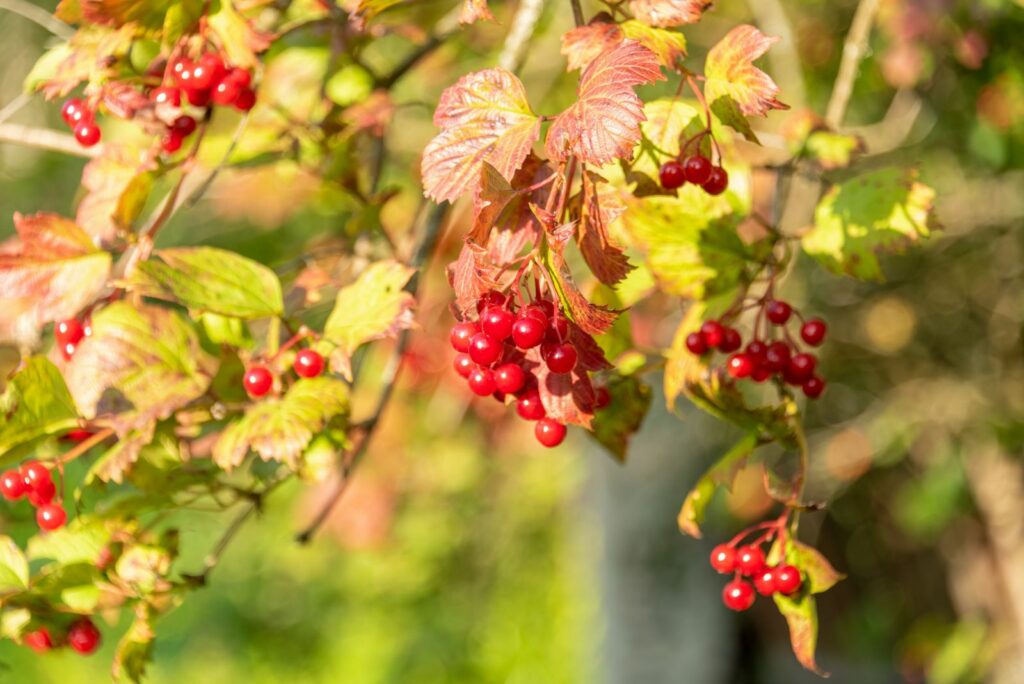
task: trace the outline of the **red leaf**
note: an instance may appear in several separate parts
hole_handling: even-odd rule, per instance
[[[586,333],[573,323],[569,321],[569,340],[576,347],[578,355],[578,368],[592,372],[596,372],[610,369],[614,366],[608,361],[603,350],[592,336]]]
[[[524,86],[514,74],[500,67],[467,74],[442,94],[433,121],[443,131],[426,146],[421,166],[425,195],[439,201],[453,201],[477,184],[484,162],[490,163],[507,180],[511,180],[515,172],[524,162],[540,132],[540,119],[530,109]]]
[[[459,23],[464,24],[472,24],[479,20],[493,20],[494,18],[488,7],[487,0],[464,0],[464,1],[459,17]]]
[[[552,265],[551,274],[554,278],[556,286],[572,320],[583,331],[591,335],[603,334],[611,327],[618,315],[616,311],[591,303],[576,286],[562,255],[554,250],[550,250],[548,257]]]
[[[770,76],[753,65],[753,61],[762,56],[780,38],[767,36],[751,25],[741,25],[732,30],[710,50],[706,59],[704,94],[710,106],[714,109],[719,98],[731,99],[743,115],[765,115],[772,109],[789,109],[775,97],[781,92]]]
[[[706,8],[711,4],[711,0],[630,0],[630,8],[635,18],[644,23],[656,27],[672,27],[697,22]]]
[[[642,103],[633,90],[634,86],[662,79],[657,56],[637,42],[625,41],[613,50],[603,53],[586,68],[581,76],[577,102],[558,116],[549,129],[546,141],[547,154],[554,160],[563,161],[573,154],[585,162],[601,165],[617,158],[628,158],[640,137],[640,124],[644,119]]]
[[[483,293],[497,287],[497,278],[501,270],[491,265],[486,257],[486,249],[467,241],[463,246],[458,259],[448,266],[447,273],[449,282],[454,292],[456,306],[462,312],[475,310],[475,304]]]
[[[579,425],[590,430],[595,408],[596,394],[588,376],[585,372],[574,371],[570,374],[556,374],[549,371],[546,365],[540,358],[539,349],[530,349],[526,355],[528,360],[535,362],[537,366],[534,371],[538,381],[538,390],[547,416],[562,423]]]
[[[625,211],[625,206],[616,195],[607,192],[602,198],[599,190],[598,181],[603,180],[594,174],[586,173],[583,176],[583,195],[581,211],[582,216],[577,237],[581,253],[596,277],[602,282],[608,285],[613,285],[623,279],[633,267],[629,264],[623,249],[612,243],[606,227]]]
[[[555,171],[546,163],[531,154],[509,184],[491,165],[485,163],[480,183],[474,198],[474,225],[465,239],[487,248],[492,263],[497,266],[505,266],[519,255],[525,246],[535,243],[538,236],[538,222],[530,206],[531,202],[539,205],[546,201],[551,188],[550,184],[537,188],[530,192],[526,190],[550,177]]]
[[[625,38],[621,29],[615,23],[596,22],[588,25],[578,27],[563,34],[561,41],[561,53],[567,57],[567,70],[583,69],[599,56],[619,45]]]
[[[122,231],[128,229],[145,204],[152,186],[151,162],[137,160],[129,151],[110,145],[105,145],[103,156],[94,159],[85,166],[82,176],[82,186],[88,191],[77,206],[76,221],[85,231],[102,245],[111,245]]]

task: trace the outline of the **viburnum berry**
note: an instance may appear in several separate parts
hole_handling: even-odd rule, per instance
[[[659,178],[661,186],[667,190],[677,189],[686,183],[686,173],[682,164],[677,160],[672,159],[662,164],[659,171]]]
[[[181,103],[181,95],[179,89],[171,87],[157,87],[150,94],[150,100],[156,104],[167,104],[175,107],[179,107]]]
[[[751,375],[755,366],[754,362],[745,352],[731,355],[727,363],[727,369],[730,376],[737,379],[745,378]]]
[[[734,579],[725,585],[722,594],[722,599],[725,606],[730,609],[738,612],[748,610],[753,604],[755,600],[755,595],[754,588],[746,581],[739,579]]]
[[[215,52],[206,52],[200,58],[199,63],[204,69],[210,79],[210,88],[229,73],[225,63],[221,56]]]
[[[304,378],[311,378],[319,376],[324,368],[324,360],[323,356],[313,349],[302,349],[297,353],[293,363],[293,368],[297,375]]]
[[[790,358],[790,348],[785,342],[777,341],[770,344],[765,353],[765,365],[771,370],[775,372],[783,371],[788,365]]]
[[[27,498],[31,505],[37,508],[52,502],[56,494],[56,487],[52,480],[43,480],[27,491]]]
[[[569,333],[568,320],[561,316],[555,316],[550,318],[546,340],[555,344],[555,342],[560,343],[564,341],[568,338]]]
[[[221,106],[229,106],[235,103],[242,88],[237,81],[227,75],[216,82],[211,91],[211,98],[214,103]]]
[[[61,354],[65,361],[70,361],[73,356],[77,346],[76,344],[68,343],[67,344],[59,345],[59,349]]]
[[[36,518],[38,526],[45,531],[52,531],[58,529],[63,526],[66,521],[66,513],[60,505],[50,503],[40,506],[36,512]]]
[[[476,304],[477,313],[481,313],[486,309],[492,306],[504,307],[507,301],[506,296],[499,292],[494,290],[489,290],[481,295]]]
[[[270,371],[267,367],[260,365],[256,365],[248,368],[244,376],[243,381],[244,386],[249,395],[255,398],[261,397],[267,394],[271,389],[273,385],[273,377]]]
[[[465,378],[468,378],[475,365],[471,357],[466,353],[458,353],[455,357],[453,364],[456,372],[461,376]]]
[[[550,448],[556,447],[562,443],[565,437],[567,430],[566,426],[550,418],[544,418],[540,419],[535,426],[535,435],[538,441],[543,445]]]
[[[61,114],[63,119],[67,125],[72,127],[80,121],[83,117],[87,115],[88,111],[86,104],[83,100],[76,98],[70,98],[62,104]]]
[[[513,324],[512,329],[512,337],[513,341],[518,348],[525,350],[535,347],[543,341],[546,331],[546,318],[542,321],[532,315],[518,318]],[[542,311],[539,315],[543,316]]]
[[[710,564],[719,574],[728,574],[733,572],[735,568],[736,556],[736,551],[734,547],[728,544],[720,544],[712,550],[710,558]]]
[[[227,77],[229,78],[239,85],[240,88],[248,88],[251,86],[252,76],[250,72],[240,67],[235,67],[229,71]]]
[[[77,652],[84,655],[88,655],[94,652],[99,646],[101,642],[101,633],[91,620],[87,618],[81,618],[73,623],[69,628],[67,636],[67,642],[70,647]]]
[[[20,472],[26,487],[30,490],[34,490],[45,486],[47,483],[52,484],[52,477],[48,468],[38,461],[27,461],[20,467]]]
[[[768,346],[759,340],[755,339],[748,343],[745,348],[745,353],[754,361],[755,365],[763,363]]]
[[[762,383],[769,379],[773,372],[766,366],[763,361],[756,364],[754,369],[750,376],[755,382]]]
[[[542,419],[546,416],[546,412],[540,398],[539,392],[534,388],[523,393],[519,398],[516,405],[516,409],[519,416],[524,419],[533,421]]]
[[[98,126],[92,121],[83,120],[76,124],[73,131],[75,137],[79,144],[84,147],[91,147],[96,145],[101,139],[101,132]]]
[[[801,574],[797,568],[791,565],[779,565],[774,570],[774,587],[776,591],[785,595],[790,595],[798,591],[802,584]]]
[[[256,93],[250,88],[241,88],[233,104],[237,110],[244,112],[248,112],[255,106],[256,100]]]
[[[712,162],[707,158],[699,154],[690,157],[685,160],[683,164],[687,181],[696,185],[702,185],[708,180],[712,170]]]
[[[756,574],[753,579],[757,592],[763,596],[768,596],[776,592],[775,568],[765,568]]]
[[[485,333],[481,332],[474,335],[470,340],[470,346],[469,353],[474,362],[482,366],[490,366],[498,360],[502,353],[502,344]]]
[[[479,332],[479,327],[475,322],[464,321],[455,324],[451,330],[450,335],[450,341],[451,345],[456,351],[463,352],[468,352],[470,347],[470,341],[473,336]]]
[[[728,188],[728,174],[724,168],[720,167],[713,167],[707,180],[702,185],[703,190],[710,195],[715,196],[722,194]]]
[[[52,649],[54,645],[53,640],[49,631],[45,626],[24,634],[23,641],[25,645],[38,653],[43,653]]]
[[[823,393],[826,387],[826,382],[821,378],[817,376],[813,376],[804,383],[802,387],[803,392],[808,398],[815,399],[819,398]]]
[[[765,314],[769,321],[777,325],[784,325],[789,319],[792,312],[791,306],[786,302],[779,300],[772,300],[767,303],[765,307]]]
[[[824,340],[826,335],[827,329],[825,322],[819,319],[812,319],[805,322],[801,328],[801,336],[804,342],[812,346],[819,346]]]
[[[502,341],[508,338],[512,333],[512,329],[515,319],[512,313],[503,307],[491,306],[484,310],[481,315],[480,322],[480,327],[482,331],[495,340]]]
[[[520,390],[525,385],[526,379],[525,374],[520,366],[513,363],[508,363],[497,367],[494,371],[494,378],[497,390],[507,394],[514,394]]]
[[[787,369],[787,377],[791,377],[796,381],[795,384],[801,384],[813,376],[816,366],[817,361],[814,355],[807,353],[798,353],[790,358]]]
[[[710,348],[717,348],[722,342],[724,335],[724,327],[716,321],[705,321],[702,325],[700,331],[706,345]]]
[[[742,339],[739,333],[735,328],[729,327],[724,327],[721,341],[717,346],[718,350],[724,353],[730,353],[739,349],[742,344]]]
[[[565,344],[555,344],[543,350],[543,358],[549,370],[553,373],[561,374],[570,372],[575,368],[578,358],[577,349],[572,345],[567,343]]]
[[[519,313],[519,318],[532,318],[541,323],[543,328],[547,328],[550,318],[544,306],[539,303],[535,303],[526,306],[521,309]]]
[[[698,331],[687,335],[685,342],[687,348],[692,354],[700,356],[707,352],[708,346],[703,337]]]
[[[601,386],[595,389],[595,400],[594,404],[595,410],[600,410],[610,406],[612,398],[611,394],[607,387]]]
[[[13,470],[7,470],[0,477],[0,494],[9,501],[17,500],[21,498],[29,491],[29,487],[25,483],[24,477],[20,472]]]
[[[496,384],[494,373],[490,369],[486,368],[476,367],[470,373],[467,379],[471,391],[479,396],[488,396],[494,393],[498,388]]]
[[[765,561],[764,555],[762,551],[759,547],[752,545],[748,545],[738,548],[736,554],[736,570],[742,575],[749,576],[753,576],[763,569]]]
[[[192,116],[184,115],[176,118],[171,126],[172,130],[183,138],[190,136],[197,129],[197,122]]]
[[[161,142],[161,149],[168,154],[172,154],[180,149],[183,144],[183,138],[172,130],[162,137]]]

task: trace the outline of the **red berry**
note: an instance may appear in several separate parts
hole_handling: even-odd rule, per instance
[[[66,520],[66,513],[59,505],[53,504],[44,504],[37,509],[36,514],[37,525],[44,531],[53,531],[63,526]]]
[[[801,337],[806,343],[812,346],[819,346],[824,340],[826,335],[827,329],[825,322],[819,319],[811,319],[803,324],[801,331]]]
[[[213,87],[211,93],[211,98],[214,103],[221,106],[229,106],[235,103],[241,90],[241,86],[233,79],[229,77],[222,77]]]
[[[93,121],[80,121],[74,128],[74,135],[79,144],[84,147],[91,147],[97,144],[101,138],[101,132],[98,126]]]
[[[470,340],[479,330],[479,326],[473,322],[465,321],[457,323],[452,329],[450,335],[450,341],[451,345],[456,351],[463,352],[468,352],[470,347]]]
[[[42,464],[37,461],[28,461],[21,465],[20,472],[26,486],[29,490],[34,490],[48,483],[52,484],[52,477],[50,471]]]
[[[192,70],[195,65],[192,61],[185,58],[180,58],[172,64],[172,72],[175,82],[182,88],[191,88],[192,74]]]
[[[802,388],[805,395],[809,398],[816,399],[822,395],[826,387],[826,382],[821,378],[817,376],[813,376],[804,383]]]
[[[481,315],[480,324],[481,330],[495,340],[502,341],[508,338],[512,333],[512,328],[515,321],[514,315],[505,308],[492,306],[485,309]]]
[[[88,655],[92,653],[99,647],[101,640],[101,633],[89,618],[83,618],[73,623],[68,630],[67,639],[68,645],[77,652],[84,655]]]
[[[468,378],[475,365],[468,353],[457,353],[453,363],[455,370],[461,377]]]
[[[753,361],[745,352],[731,355],[727,363],[727,369],[730,376],[737,379],[746,378],[752,374],[755,366]]]
[[[27,498],[31,505],[38,508],[52,502],[56,494],[56,487],[52,480],[46,480],[40,482],[36,485],[28,490],[27,494]]]
[[[80,121],[83,115],[87,114],[88,110],[86,104],[83,100],[76,98],[70,98],[64,102],[61,112],[62,118],[68,126],[73,126]]]
[[[168,154],[172,154],[180,149],[183,143],[183,138],[171,129],[161,140],[161,147],[164,152]]]
[[[686,180],[697,185],[703,185],[708,179],[711,173],[712,165],[709,159],[698,154],[687,158],[683,164],[685,171]]]
[[[497,389],[494,373],[490,369],[478,367],[476,367],[470,373],[467,379],[471,391],[479,396],[488,396],[494,393]]]
[[[521,367],[513,363],[508,363],[497,367],[494,372],[494,378],[498,390],[507,394],[514,394],[520,390],[525,385],[526,377]]]
[[[187,78],[182,74],[186,81],[187,85],[183,86],[190,91],[207,91],[213,86],[213,73],[207,64],[201,58],[199,63],[194,63],[190,72]]]
[[[24,635],[23,641],[26,646],[38,653],[43,653],[52,649],[54,644],[49,631],[45,626]]]
[[[24,477],[20,472],[13,470],[7,470],[0,477],[0,494],[9,501],[17,500],[23,497],[29,489],[25,482]]]
[[[325,364],[323,356],[316,351],[311,349],[304,349],[298,352],[293,363],[293,368],[297,375],[304,378],[311,378],[319,376],[323,370]]]
[[[256,100],[256,93],[250,88],[247,87],[240,90],[234,102],[234,107],[240,111],[247,112],[251,110],[255,106]]]
[[[544,417],[540,419],[535,426],[535,435],[538,441],[543,445],[550,448],[556,447],[562,443],[565,437],[567,431],[566,426],[552,419]]]
[[[659,174],[659,178],[661,185],[664,189],[670,190],[678,188],[685,184],[686,180],[686,175],[682,164],[678,161],[673,159],[665,162],[660,168]]]
[[[226,76],[228,73],[224,60],[216,52],[207,52],[202,55],[200,59],[200,64],[209,76],[211,87]]]
[[[708,348],[703,336],[698,331],[687,335],[685,343],[688,350],[693,354],[699,356],[707,352]]]
[[[791,306],[786,302],[779,300],[772,300],[767,303],[765,307],[765,312],[768,320],[777,325],[784,325],[789,319],[792,312]]]
[[[489,290],[481,295],[476,304],[477,312],[481,313],[486,309],[492,306],[504,307],[507,302],[506,296],[494,290]]]
[[[722,339],[718,346],[718,350],[725,353],[730,353],[739,349],[742,344],[742,339],[738,331],[731,327],[724,327],[723,332]]]
[[[176,118],[172,125],[173,132],[182,137],[185,138],[189,136],[196,130],[197,126],[196,120],[190,116],[184,115]]]
[[[754,361],[755,365],[763,363],[767,349],[767,346],[759,340],[755,339],[748,343],[745,349],[745,353]]]
[[[561,316],[550,317],[546,338],[548,342],[556,343],[560,343],[568,339],[569,331],[568,323],[567,319]]]
[[[813,376],[816,366],[817,359],[814,355],[807,353],[800,353],[791,357],[788,364],[787,371],[787,378],[791,378],[796,381],[794,384],[802,384]]]
[[[750,378],[759,383],[764,382],[770,378],[773,372],[762,362],[755,366]]]
[[[728,173],[722,167],[714,167],[711,171],[707,181],[701,185],[704,191],[710,195],[715,196],[722,194],[728,188]]]
[[[734,579],[725,585],[722,594],[723,603],[728,608],[734,611],[744,611],[750,608],[753,604],[755,600],[755,593],[753,588],[749,583],[739,579]]]
[[[544,328],[548,327],[549,318],[544,306],[535,303],[522,308],[519,313],[518,317],[521,319],[524,318],[532,318],[541,323]]]
[[[244,387],[251,397],[261,397],[267,394],[271,389],[273,385],[273,377],[269,369],[261,365],[257,365],[249,368],[246,372],[243,381]]]
[[[722,342],[724,335],[724,327],[716,321],[712,320],[703,323],[700,329],[700,333],[704,341],[708,348],[717,348]]]
[[[211,102],[211,91],[208,89],[186,89],[186,96],[189,103],[194,106],[199,107],[206,107]]]
[[[729,574],[735,569],[736,553],[735,548],[728,544],[720,544],[713,549],[710,558],[710,564],[719,574]]]
[[[610,405],[612,399],[611,394],[607,387],[602,386],[595,389],[595,401],[594,405],[596,410],[600,410],[605,408]]]
[[[766,568],[754,575],[754,585],[758,593],[764,596],[768,596],[772,594],[776,591],[776,584],[774,572],[775,568]]]
[[[742,575],[749,576],[753,576],[764,568],[764,555],[759,547],[751,545],[741,546],[737,551],[736,562],[736,569]]]
[[[227,78],[229,78],[237,84],[241,88],[247,88],[251,85],[252,77],[249,71],[238,67],[235,67],[228,72]]]
[[[512,330],[512,338],[516,346],[521,349],[529,349],[537,346],[543,341],[546,330],[546,318],[542,321],[532,315],[521,317],[513,323]]]
[[[540,398],[539,393],[536,389],[531,389],[522,394],[517,401],[516,409],[519,416],[526,420],[539,420],[545,418],[546,412]]]
[[[542,354],[545,362],[549,370],[553,373],[570,373],[576,366],[578,357],[576,349],[572,344],[567,344],[553,345],[545,349]]]
[[[779,372],[784,370],[788,365],[790,358],[790,348],[785,342],[777,341],[769,345],[765,353],[765,366],[770,370],[774,372]]]
[[[790,595],[798,591],[802,584],[802,579],[799,570],[795,567],[791,565],[782,565],[776,567],[774,571],[774,587],[776,591],[785,595]]]
[[[54,332],[55,338],[59,344],[77,344],[85,335],[83,325],[76,319],[68,319],[59,322],[55,325]]]
[[[150,100],[156,104],[167,104],[175,107],[179,107],[181,103],[181,95],[179,89],[171,87],[158,87],[153,90],[150,95]]]
[[[61,354],[65,361],[70,361],[76,349],[76,345],[69,343],[64,345],[60,345],[59,349]]]
[[[469,353],[474,362],[482,366],[490,366],[498,360],[502,353],[502,343],[495,340],[485,333],[480,332],[474,335],[470,340],[470,344]]]

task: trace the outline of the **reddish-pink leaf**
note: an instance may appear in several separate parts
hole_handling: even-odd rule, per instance
[[[570,321],[569,326],[569,340],[576,347],[578,356],[578,367],[583,370],[594,372],[612,369],[613,365],[608,361],[603,350],[592,336],[586,333]]]
[[[742,25],[733,29],[709,51],[705,66],[704,96],[713,110],[721,97],[734,102],[739,111],[746,116],[765,115],[772,109],[788,109],[788,106],[778,100],[779,89],[770,76],[753,65],[753,61],[762,56],[780,38],[767,36],[751,25]]]
[[[595,22],[588,25],[578,27],[563,34],[561,41],[561,53],[567,57],[567,70],[583,69],[600,55],[618,46],[626,38],[619,26],[613,23],[601,22]]]
[[[616,194],[610,193],[600,194],[598,183],[604,180],[594,174],[586,173],[583,177],[583,192],[580,223],[577,238],[581,253],[596,277],[605,284],[613,285],[623,279],[633,267],[629,263],[623,250],[612,242],[607,229],[608,225],[625,211],[625,206]]]
[[[477,301],[483,293],[497,287],[497,278],[501,270],[490,264],[486,254],[486,249],[470,242],[465,242],[457,260],[449,265],[447,271],[448,279],[455,295],[455,305],[462,312],[474,310]]]
[[[548,131],[546,142],[547,153],[552,159],[563,161],[573,154],[585,162],[601,165],[617,158],[628,158],[640,137],[640,123],[645,120],[642,103],[633,90],[634,86],[662,79],[657,56],[637,42],[625,41],[614,49],[602,54],[586,68],[581,76],[577,102],[558,116]]]
[[[443,131],[426,146],[421,167],[425,194],[437,201],[453,201],[477,184],[484,162],[490,163],[506,180],[511,180],[528,155],[540,132],[540,119],[530,109],[524,86],[514,74],[499,67],[467,74],[442,94],[433,121]]]
[[[697,22],[706,8],[711,4],[711,0],[630,0],[630,8],[636,19],[648,25],[656,27],[672,27]]]
[[[526,355],[527,359],[538,364],[534,370],[538,383],[538,390],[547,416],[562,423],[579,425],[590,430],[595,411],[596,393],[587,374],[578,370],[571,373],[559,374],[551,373],[540,357],[539,349],[530,349]]]
[[[618,316],[618,312],[592,303],[583,295],[575,284],[571,274],[560,252],[553,248],[548,255],[551,266],[548,273],[553,277],[561,299],[567,308],[572,320],[584,332],[591,335],[600,335],[607,331]]]
[[[546,163],[531,154],[509,184],[490,164],[485,163],[478,189],[474,196],[474,225],[465,239],[487,248],[491,262],[497,266],[505,266],[519,255],[525,246],[535,243],[539,233],[539,225],[529,203],[541,204],[546,201],[552,186],[547,183],[528,192],[528,189],[541,183],[550,177],[555,171]]]
[[[78,205],[76,216],[77,223],[95,240],[102,245],[111,245],[122,231],[127,229],[143,208],[152,187],[152,162],[139,160],[132,152],[112,145],[106,145],[102,156],[90,161],[83,170],[82,183],[87,192]]]
[[[460,24],[472,24],[479,20],[493,20],[494,18],[488,7],[487,0],[464,0],[464,1],[459,17]]]

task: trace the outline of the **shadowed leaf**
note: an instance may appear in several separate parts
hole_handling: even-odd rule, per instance
[[[597,411],[592,426],[594,439],[603,446],[620,462],[625,462],[630,439],[639,429],[649,409],[652,399],[650,387],[634,376],[620,376],[616,375],[611,377],[605,385],[611,397],[611,403],[606,407]]]
[[[594,274],[600,281],[608,285],[614,285],[624,278],[632,269],[622,248],[613,242],[610,236],[608,227],[625,211],[625,207],[618,195],[610,192],[602,193],[600,184],[604,180],[594,174],[586,173],[583,176],[583,194],[580,220],[577,238],[581,253]]]
[[[149,196],[154,180],[153,165],[133,157],[131,150],[106,145],[103,156],[91,160],[84,169],[82,175],[82,186],[88,191],[77,206],[76,221],[86,232],[103,245],[111,245],[119,235],[130,229],[133,222],[141,213]]]
[[[818,624],[815,599],[808,594],[803,592],[791,597],[776,593],[773,598],[780,612],[786,620],[789,628],[791,644],[794,654],[803,667],[822,676],[829,676],[818,668],[815,658]]]
[[[0,424],[0,455],[5,455],[15,446],[26,443],[43,436],[60,433],[77,426],[77,409],[60,372],[48,359],[40,356],[28,358],[23,368],[10,379],[0,400],[0,411],[4,420]]]
[[[703,521],[707,507],[718,487],[723,486],[729,489],[737,473],[743,467],[758,445],[758,434],[751,432],[746,435],[713,465],[709,470],[704,473],[686,497],[677,518],[677,522],[682,532],[696,538],[701,538],[700,525]]]

